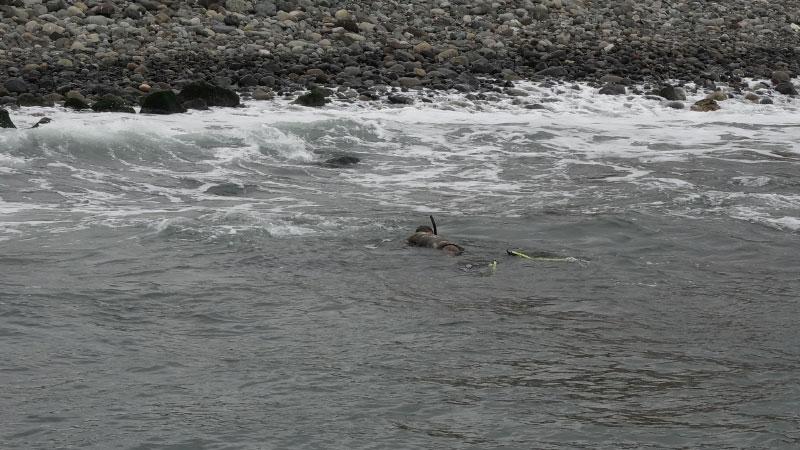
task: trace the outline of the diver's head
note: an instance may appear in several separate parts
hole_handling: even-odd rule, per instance
[[[431,227],[424,225],[420,226],[418,226],[415,231],[416,232],[433,233],[433,229]]]

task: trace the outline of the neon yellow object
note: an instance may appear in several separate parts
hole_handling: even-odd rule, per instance
[[[517,251],[506,250],[509,255],[517,256],[526,259],[534,259],[529,256],[521,252]]]

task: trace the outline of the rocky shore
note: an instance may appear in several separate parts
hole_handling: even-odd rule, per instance
[[[633,83],[650,83],[657,89],[671,80],[683,80],[711,90],[721,80],[734,87],[745,77],[773,80],[760,88],[792,95],[797,93],[790,79],[800,72],[800,11],[795,2],[738,0],[719,2],[675,0],[489,0],[366,1],[302,0],[134,0],[0,0],[0,104],[47,105],[68,101],[80,107],[110,95],[129,105],[139,105],[146,94],[157,91],[180,91],[198,79],[260,99],[293,94],[320,85],[344,99],[407,101],[396,92],[427,88],[476,92],[510,90],[515,80],[584,80],[606,85],[607,93],[625,93]]]

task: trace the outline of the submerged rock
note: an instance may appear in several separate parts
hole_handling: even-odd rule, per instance
[[[91,106],[91,109],[96,112],[112,112],[131,113],[135,113],[135,110],[124,101],[121,97],[109,94],[102,97]]]
[[[4,109],[0,109],[0,128],[17,128],[11,120],[8,111]]]
[[[330,101],[327,97],[325,90],[318,88],[312,88],[309,92],[298,97],[293,103],[309,107],[319,107],[323,106]]]
[[[204,100],[206,107],[216,106],[225,107],[235,107],[240,105],[240,97],[232,90],[208,83],[204,81],[198,81],[186,85],[177,96],[178,101],[188,107],[187,103],[197,100]]]
[[[187,111],[187,108],[180,103],[174,92],[170,91],[159,91],[148,95],[143,99],[140,113],[147,114],[166,114],[183,113]]]
[[[37,128],[41,125],[47,124],[52,122],[52,119],[51,119],[47,117],[43,117],[35,124],[30,128]]]
[[[205,193],[221,196],[238,196],[243,195],[247,192],[247,187],[234,183],[225,183],[213,186],[206,189]]]
[[[323,165],[327,167],[338,168],[348,167],[360,163],[360,158],[354,156],[348,155],[341,155],[343,156],[334,157],[329,159],[325,161]]]
[[[703,99],[696,102],[691,106],[691,111],[706,112],[715,111],[720,109],[719,104],[713,99],[707,98],[709,99]]]

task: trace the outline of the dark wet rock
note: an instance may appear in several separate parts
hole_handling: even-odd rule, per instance
[[[559,66],[550,67],[537,71],[536,75],[542,76],[557,77],[562,77],[568,74],[567,70],[563,67]]]
[[[772,104],[774,103],[772,99],[770,98],[763,98],[758,102],[761,104]]]
[[[7,110],[3,109],[0,109],[0,128],[16,128],[16,127],[12,121],[9,114]]]
[[[4,82],[4,86],[7,91],[13,93],[23,93],[28,92],[29,86],[23,79],[19,78],[9,78]]]
[[[168,114],[183,113],[188,110],[179,102],[177,97],[173,91],[169,90],[170,91],[160,91],[154,92],[146,96],[142,101],[140,113],[147,114]]]
[[[79,98],[69,97],[64,101],[64,107],[76,110],[83,110],[91,108],[89,104]]]
[[[47,117],[43,117],[35,124],[30,128],[37,128],[41,126],[52,122],[52,119],[51,119]]]
[[[791,76],[789,72],[785,71],[773,71],[771,75],[771,81],[776,85],[782,82],[787,82],[791,80]]]
[[[320,107],[331,101],[328,98],[327,91],[319,88],[314,88],[305,94],[298,96],[296,100],[293,103],[309,107]]]
[[[667,103],[666,102],[666,106],[673,109],[684,109],[684,103],[679,101],[671,101]]]
[[[775,86],[775,90],[780,93],[786,95],[797,95],[798,93],[794,85],[789,81],[782,81]]]
[[[600,83],[609,84],[623,84],[623,79],[624,78],[617,75],[610,74],[608,74],[603,76],[598,80]]]
[[[208,83],[204,81],[197,81],[184,86],[177,96],[178,100],[185,105],[189,101],[199,99],[204,100],[207,107],[217,106],[224,107],[235,107],[240,105],[240,98],[235,92],[229,89]]]
[[[391,94],[387,96],[387,101],[391,104],[406,104],[406,105],[414,103],[414,99],[410,97],[402,95],[396,94]]]
[[[28,93],[22,93],[17,98],[17,104],[24,107],[39,106],[52,106],[55,104],[50,100],[43,98],[45,97],[35,95]]]
[[[609,83],[602,87],[598,92],[605,95],[626,95],[626,90],[625,86],[619,84]]]
[[[219,196],[238,196],[245,195],[248,191],[248,186],[244,186],[234,183],[224,183],[210,187],[204,192],[206,193]]]
[[[207,110],[209,109],[208,105],[204,99],[200,98],[195,98],[197,99],[193,99],[185,101],[181,104],[187,109],[200,110]]]
[[[691,111],[706,112],[715,111],[720,109],[719,104],[713,99],[707,98],[709,99],[703,99],[696,102],[691,106]]]
[[[547,109],[544,105],[537,103],[533,104],[529,104],[525,105],[526,110],[527,109],[534,110],[547,110]]]
[[[360,158],[354,156],[348,155],[344,155],[331,158],[325,161],[323,165],[327,167],[338,168],[348,167],[356,164],[360,162]]]
[[[96,112],[110,112],[131,113],[135,113],[134,108],[128,105],[125,100],[118,96],[110,94],[107,94],[102,97],[91,106],[91,109]]]
[[[682,101],[686,100],[686,93],[682,88],[669,85],[663,87],[658,91],[658,95],[668,100],[677,101]]]

